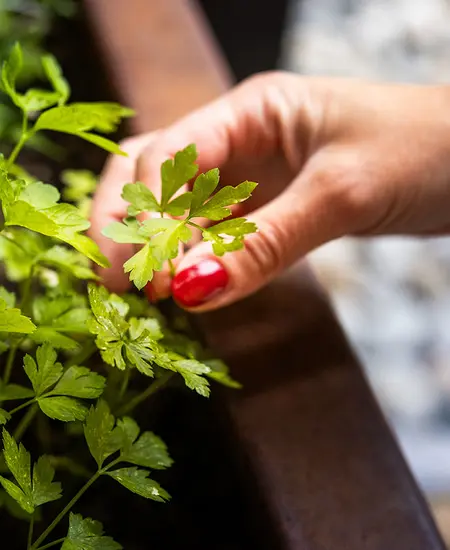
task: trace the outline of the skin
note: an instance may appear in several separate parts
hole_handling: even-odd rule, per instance
[[[223,256],[220,261],[228,273],[230,282],[224,292],[194,310],[201,311],[219,308],[253,293],[301,257],[320,245],[345,235],[359,236],[397,234],[428,236],[449,234],[450,228],[450,89],[445,86],[390,85],[346,79],[309,78],[277,71],[252,77],[215,101],[165,129],[126,140],[122,145],[129,157],[111,157],[105,167],[94,202],[91,234],[114,266],[102,272],[106,286],[118,293],[130,286],[121,266],[134,252],[132,245],[118,245],[101,235],[101,230],[109,223],[125,217],[126,205],[120,196],[123,183],[139,180],[147,184],[158,197],[160,187],[159,164],[190,143],[197,143],[201,172],[217,166],[221,169],[221,183],[235,185],[246,179],[260,182],[252,198],[235,209],[233,214],[246,216],[257,224],[259,232],[247,238],[245,250]],[[210,245],[200,242],[181,255],[176,263],[177,273],[212,255]],[[170,277],[166,271],[156,275],[152,282],[153,293],[160,299],[170,294]]]

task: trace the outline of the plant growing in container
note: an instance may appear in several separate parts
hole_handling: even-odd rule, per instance
[[[29,522],[28,535],[23,536],[23,549],[36,550],[60,545],[63,550],[118,549],[122,546],[104,533],[101,523],[77,513],[77,501],[101,476],[142,497],[163,503],[171,497],[157,481],[157,471],[171,467],[172,459],[164,442],[154,432],[142,431],[132,416],[134,409],[171,380],[181,378],[188,388],[207,398],[211,380],[237,388],[224,363],[210,356],[190,335],[171,324],[137,292],[121,296],[107,292],[90,264],[109,266],[96,244],[83,233],[90,227],[86,215],[93,186],[91,177],[80,171],[66,172],[67,194],[77,205],[60,201],[60,191],[54,186],[37,180],[17,163],[21,150],[38,133],[50,131],[72,134],[115,154],[124,154],[118,145],[100,134],[113,132],[122,119],[133,115],[131,110],[115,103],[69,103],[70,88],[53,56],[43,56],[42,65],[52,89],[31,89],[19,93],[16,83],[23,64],[21,48],[17,43],[1,68],[2,89],[22,115],[22,132],[10,155],[0,159],[0,196],[1,206],[0,255],[4,269],[4,286],[0,286],[0,351],[1,355],[0,422],[3,426],[3,452],[0,463],[0,507]],[[162,164],[160,200],[142,183],[125,183],[122,196],[129,203],[128,217],[105,228],[105,234],[117,242],[138,244],[140,250],[123,265],[137,289],[142,289],[163,266],[177,257],[180,245],[191,240],[191,227],[199,230],[218,256],[242,248],[245,236],[257,228],[243,218],[230,219],[230,206],[248,199],[257,184],[250,182],[219,188],[218,169],[197,176],[195,145],[190,145]],[[58,440],[57,448],[70,448],[73,437],[86,442],[82,455],[53,455],[52,441]],[[66,494],[58,481],[57,468],[72,472],[77,487],[73,494]],[[52,541],[53,530],[63,522],[69,522],[66,536]],[[63,503],[48,520],[45,506],[55,501]],[[191,192],[178,193],[184,184],[193,181]],[[142,221],[140,215],[148,211],[159,215]],[[202,219],[220,223],[204,228]]]

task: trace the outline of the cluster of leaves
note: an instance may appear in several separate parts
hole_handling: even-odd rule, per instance
[[[181,245],[188,242],[192,237],[191,227],[200,230],[204,240],[211,241],[214,253],[220,257],[227,252],[242,249],[245,235],[256,231],[256,225],[242,218],[224,219],[229,217],[231,213],[230,207],[248,199],[257,184],[253,182],[246,181],[235,187],[229,186],[223,187],[216,192],[219,184],[219,169],[213,169],[197,176],[192,186],[192,190],[176,194],[197,175],[198,167],[196,163],[197,155],[195,144],[191,144],[176,154],[174,158],[164,162],[161,168],[161,198],[159,202],[150,189],[141,182],[124,185],[122,198],[130,204],[127,217],[121,222],[114,222],[103,230],[103,234],[118,243],[129,243],[142,245],[141,249],[123,265],[126,272],[130,272],[130,279],[140,290],[152,279],[154,271],[160,271],[165,262],[172,260],[178,256]],[[144,213],[158,213],[160,217],[151,217],[143,221],[138,221],[137,216]],[[222,221],[214,225],[206,223]],[[203,224],[198,223],[203,218]]]
[[[142,431],[130,415],[133,409],[171,380],[183,382],[190,389],[207,398],[212,380],[233,388],[238,387],[222,361],[213,358],[184,331],[175,330],[143,296],[133,293],[117,296],[101,286],[91,263],[105,267],[109,264],[95,243],[84,234],[90,225],[86,217],[97,178],[82,170],[63,172],[65,187],[62,203],[58,189],[29,175],[16,161],[23,146],[38,133],[49,130],[73,134],[110,152],[123,154],[118,145],[98,133],[112,133],[123,118],[133,115],[131,110],[114,103],[69,103],[70,89],[55,58],[45,55],[41,61],[51,89],[18,90],[18,81],[23,66],[22,49],[16,44],[1,69],[2,88],[22,114],[22,133],[8,158],[0,157],[0,256],[7,282],[0,289],[0,351],[3,367],[0,380],[0,422],[3,428],[3,454],[0,458],[0,507],[29,522],[28,550],[38,550],[62,519],[69,514],[69,525],[66,538],[45,544],[45,548],[61,543],[62,550],[114,550],[122,547],[104,533],[100,523],[71,512],[80,497],[100,477],[105,475],[135,494],[160,503],[171,498],[153,477],[153,472],[170,467],[173,462],[163,441],[152,432]],[[230,207],[248,198],[256,184],[250,182],[218,189],[219,174],[217,169],[197,176],[190,191],[179,193],[197,174],[195,146],[190,145],[162,165],[162,191],[160,200],[142,183],[126,183],[122,196],[130,203],[127,219],[109,226],[104,232],[119,242],[142,244],[141,250],[123,266],[140,290],[163,265],[177,256],[180,244],[189,241],[192,227],[200,228],[204,239],[212,242],[217,255],[242,248],[244,236],[257,229],[243,218],[229,219]],[[41,506],[66,496],[56,480],[55,465],[69,464],[72,470],[86,471],[84,464],[76,464],[71,457],[39,456],[34,464],[20,439],[39,418],[52,430],[55,421],[74,424],[73,434],[84,435],[87,447],[86,461],[94,459],[97,469],[33,543],[34,523],[42,518]],[[158,213],[158,219],[139,220],[141,213]]]

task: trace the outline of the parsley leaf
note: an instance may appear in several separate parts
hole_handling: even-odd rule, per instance
[[[246,220],[243,218],[237,218],[233,219],[227,220],[203,230],[203,239],[206,241],[211,241],[213,244],[213,251],[217,256],[221,256],[228,252],[238,250],[244,248],[244,239],[245,235],[256,232],[257,228],[255,224]]]
[[[67,101],[70,95],[70,87],[66,79],[63,77],[61,68],[58,63],[55,57],[49,54],[42,57],[42,63],[45,74],[52,85],[55,91],[58,95],[58,103],[61,105]]]
[[[198,166],[195,162],[197,158],[197,153],[195,145],[191,144],[181,151],[177,152],[173,160],[169,159],[164,162],[161,167],[162,192],[161,197],[161,210],[165,212],[168,203],[175,193],[185,184],[194,177],[198,170]]]
[[[33,332],[36,328],[33,322],[27,317],[21,314],[20,309],[8,307],[6,301],[0,298],[0,332],[6,332],[23,333],[28,334]]]
[[[0,383],[0,402],[11,400],[16,400],[27,399],[33,397],[34,393],[31,389],[16,384],[12,384],[4,385]]]
[[[104,389],[106,381],[104,377],[96,373],[85,367],[79,366],[72,366],[67,369],[54,388],[50,393],[52,395],[66,396],[89,399],[93,399],[99,397],[102,393]]]
[[[81,515],[70,513],[69,520],[69,528],[68,533],[61,547],[61,550],[121,550],[122,546],[116,542],[110,537],[104,535],[103,527],[100,522],[87,518],[83,518]]]
[[[149,472],[146,470],[140,469],[136,467],[128,467],[109,472],[107,474],[129,490],[145,498],[160,502],[164,502],[170,500],[170,495],[155,481],[149,478]]]
[[[22,444],[17,444],[13,437],[3,428],[4,457],[8,468],[14,477],[16,484],[0,475],[0,483],[7,492],[24,510],[30,514],[34,512],[35,508],[43,504],[59,499],[61,496],[61,489],[60,484],[53,481],[54,475],[54,470],[48,458],[44,456],[40,457],[33,469],[33,477],[31,474],[31,462],[30,455]]]
[[[11,418],[11,415],[5,410],[1,408],[0,409],[0,425],[6,424]]]
[[[37,259],[37,263],[57,268],[68,273],[74,277],[79,279],[90,280],[98,280],[99,278],[89,266],[88,260],[81,254],[75,251],[59,245],[55,245],[39,255]]]
[[[190,218],[203,217],[213,221],[221,220],[231,214],[230,206],[247,200],[251,195],[252,191],[256,188],[257,184],[253,182],[246,181],[235,187],[227,186],[222,188],[214,195],[202,205],[190,209],[189,216]]]
[[[31,382],[37,398],[46,390],[55,384],[59,379],[63,372],[63,368],[60,362],[56,362],[57,355],[55,350],[49,343],[45,343],[37,349],[36,354],[37,364],[34,358],[27,354],[24,358],[24,369]]]
[[[78,400],[63,396],[52,397],[42,396],[37,399],[40,408],[48,417],[65,422],[70,422],[78,420],[80,421],[84,420],[88,412],[87,406]]]
[[[108,405],[104,400],[100,399],[96,405],[91,407],[85,421],[84,430],[85,438],[90,451],[99,468],[102,468],[104,461],[110,456],[119,450],[123,444],[123,432],[119,427],[115,427],[115,418],[110,412]]]
[[[74,103],[69,105],[64,105],[50,109],[42,113],[37,120],[33,128],[33,132],[41,130],[50,130],[77,135],[77,136],[94,143],[100,147],[110,152],[123,155],[125,154],[116,143],[88,131],[93,130],[107,133],[115,131],[122,118],[133,116],[134,111],[115,103]]]
[[[121,457],[125,462],[153,469],[165,469],[171,466],[173,462],[168,452],[167,447],[163,441],[152,432],[144,432],[139,438],[139,427],[133,419],[125,416],[123,419],[118,419],[117,424],[125,435],[127,444],[121,452]]]
[[[157,200],[151,190],[147,186],[140,182],[126,184],[123,188],[122,198],[129,203],[128,212],[129,216],[135,216],[143,212],[160,212],[161,208]]]
[[[1,175],[0,195],[5,222],[5,226],[20,226],[60,240],[69,244],[95,262],[104,267],[108,267],[110,262],[101,254],[97,245],[91,239],[79,233],[89,228],[90,224],[75,206],[64,203],[57,203],[60,194],[51,186],[38,182],[28,182],[12,179],[4,171]]]

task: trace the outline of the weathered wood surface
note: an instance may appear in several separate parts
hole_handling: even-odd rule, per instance
[[[231,365],[234,373],[245,385],[244,391],[223,396],[227,423],[248,488],[254,510],[248,517],[261,530],[259,509],[268,511],[267,529],[275,534],[275,539],[267,539],[267,548],[299,550],[436,550],[445,548],[425,502],[374,399],[356,359],[352,353],[324,295],[306,268],[300,265],[258,294],[226,310],[207,315],[200,319],[207,340]],[[139,111],[133,131],[146,131],[168,124],[181,115],[215,97],[230,85],[232,79],[204,19],[193,3],[177,0],[85,0],[86,9],[120,99]]]

